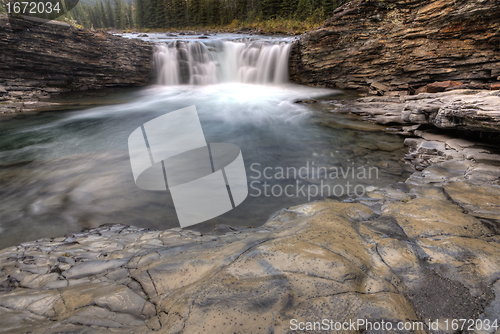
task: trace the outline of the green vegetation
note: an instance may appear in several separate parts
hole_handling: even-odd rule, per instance
[[[302,32],[320,24],[327,18],[331,16],[334,9],[350,0],[135,0],[131,3],[124,0],[114,0],[112,4],[111,0],[98,0],[92,5],[85,3],[80,3],[71,11],[64,16],[67,22],[75,21],[77,25],[87,28],[115,28],[123,30],[136,29],[143,31],[159,31],[183,29],[226,29],[233,30],[241,27],[254,28],[270,32]]]
[[[82,3],[81,2],[73,9],[62,17],[63,20],[73,25],[78,27],[82,26],[89,29],[109,28],[128,29],[134,27],[133,18],[133,2],[123,2],[120,0],[114,0],[114,4],[109,0],[105,0],[103,1],[98,1],[93,5]]]

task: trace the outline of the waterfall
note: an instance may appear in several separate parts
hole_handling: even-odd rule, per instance
[[[189,42],[177,40],[169,43],[157,45],[154,56],[154,62],[157,73],[157,83],[161,85],[178,85],[182,84],[199,85],[206,85],[227,82],[235,82],[261,84],[283,84],[288,82],[288,59],[291,44],[286,42],[276,43],[250,42],[249,43],[212,41],[205,43],[194,41]]]

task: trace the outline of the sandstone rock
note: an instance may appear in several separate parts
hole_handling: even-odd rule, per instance
[[[49,325],[51,322],[45,316],[37,315],[32,312],[24,310],[21,311],[0,307],[0,327],[4,332],[23,333],[29,332],[31,330],[39,328],[45,325]]]
[[[485,94],[480,97],[472,95],[461,95],[454,97],[446,97],[441,101],[445,102],[440,107],[438,112],[432,122],[435,125],[440,128],[453,128],[465,130],[480,131],[487,131],[498,132],[500,116],[500,97],[493,94]]]
[[[412,189],[411,189],[410,193],[415,195],[418,198],[425,198],[430,199],[445,200],[447,199],[443,189],[442,188],[434,187],[416,187]]]
[[[363,199],[368,205],[326,199],[296,206],[280,211],[261,227],[239,231],[224,227],[203,235],[198,232],[178,228],[165,231],[152,231],[122,226],[103,226],[74,235],[54,244],[48,239],[0,251],[0,274],[20,275],[22,271],[16,265],[30,263],[55,263],[59,255],[69,251],[76,258],[83,257],[89,245],[95,245],[98,258],[107,258],[108,247],[113,250],[113,260],[77,263],[72,269],[89,263],[92,274],[84,277],[79,285],[48,290],[38,287],[17,289],[9,292],[0,291],[0,325],[13,332],[54,333],[145,333],[152,331],[197,333],[210,330],[217,333],[290,331],[290,319],[321,320],[327,314],[334,314],[345,319],[389,319],[393,321],[418,321],[441,318],[479,318],[483,312],[489,318],[500,311],[492,292],[500,274],[500,242],[496,241],[494,224],[483,215],[496,212],[496,188],[483,187],[483,193],[462,183],[414,188],[398,183],[382,189],[366,189],[381,195],[382,200]],[[472,162],[450,160],[428,168],[421,173],[435,177],[439,175],[464,175],[477,166]],[[410,138],[413,148],[424,147],[425,140]],[[111,263],[103,272],[92,269]],[[25,253],[34,252],[26,263]],[[121,283],[128,274],[134,279]],[[437,155],[439,150],[425,151]]]
[[[388,101],[386,97],[373,97],[360,99],[353,101],[343,101],[336,111],[343,113],[352,113],[362,116],[366,119],[381,124],[393,123],[410,124],[430,124],[443,129],[454,129],[462,131],[473,131],[498,134],[500,130],[500,97],[497,92],[481,91],[458,90],[451,92],[445,92],[433,94],[425,93],[413,96],[406,96],[400,99]]]
[[[152,318],[146,321],[147,326],[154,331],[160,330],[161,329],[161,325],[159,321],[158,317],[152,317]]]
[[[427,132],[417,131],[419,130],[415,131],[414,130],[414,134],[428,141],[439,141],[446,142],[446,143],[450,140],[454,140],[450,137],[445,135],[436,134]]]
[[[100,307],[89,306],[81,309],[75,310],[72,315],[63,321],[61,322],[64,324],[70,323],[75,324],[80,324],[88,326],[92,326],[110,328],[120,328],[127,327],[131,330],[131,327],[146,327],[144,322],[133,317],[134,316],[123,314],[116,314]]]
[[[482,163],[477,164],[466,173],[466,177],[469,182],[479,184],[500,185],[500,167]]]
[[[31,21],[13,17],[8,18],[15,23],[11,29],[5,14],[0,14],[0,48],[2,52],[2,61],[0,65],[0,85],[8,88],[11,98],[35,101],[39,99],[35,96],[40,89],[51,95],[68,91],[84,89],[101,89],[111,87],[142,86],[150,83],[153,77],[152,68],[153,46],[149,43],[134,39],[128,39],[111,35],[106,33],[94,32],[59,24],[55,20],[42,25],[35,24]],[[37,108],[28,104],[19,106],[19,110]],[[17,89],[9,89],[13,85]]]
[[[394,217],[405,232],[406,235],[411,238],[420,237],[429,237],[443,235],[452,235],[477,237],[488,233],[487,229],[482,226],[481,222],[474,218],[462,213],[461,208],[452,206],[446,201],[441,201],[433,199],[418,198],[404,204],[393,204],[389,205],[384,209],[383,213]]]
[[[473,216],[495,219],[500,219],[500,186],[473,185],[468,183],[452,183],[444,187],[445,191],[458,205],[471,212]]]
[[[429,83],[426,87],[426,91],[429,93],[434,93],[443,92],[447,90],[460,88],[463,84],[463,83],[455,81],[444,81],[442,82],[437,82],[430,84]]]
[[[45,289],[56,289],[63,288],[68,286],[68,281],[64,280],[57,280],[53,281],[50,281],[46,283],[43,287]]]
[[[467,159],[472,159],[479,162],[480,161],[496,161],[500,162],[500,155],[494,154],[490,154],[489,150],[480,148],[467,148],[463,150],[463,151]]]
[[[451,148],[457,151],[461,151],[465,148],[474,146],[475,144],[469,141],[461,139],[457,139],[455,138],[446,141],[446,145],[447,145]]]
[[[375,81],[373,82],[372,82],[370,87],[382,93],[382,96],[384,92],[388,92],[390,89],[389,87],[385,85]]]
[[[41,275],[36,274],[30,275],[25,276],[20,283],[21,288],[22,287],[33,288],[38,288],[44,286],[49,282],[57,280],[59,276],[56,272],[51,274]]]
[[[150,318],[156,315],[156,307],[151,303],[147,301],[144,304],[143,311],[142,309],[142,314],[149,318]]]
[[[126,265],[131,258],[124,258],[120,259],[106,261],[88,261],[77,265],[62,273],[66,279],[76,279],[94,275],[98,274],[110,269],[115,269],[122,266]]]
[[[421,154],[434,155],[444,155],[445,150],[445,145],[443,142],[437,141],[429,141],[425,140],[420,143],[416,149],[417,153]]]
[[[375,81],[394,88],[404,84],[417,88],[433,82],[452,81],[472,82],[477,81],[483,83],[496,81],[500,70],[500,58],[498,54],[498,45],[487,41],[498,39],[500,23],[497,19],[500,15],[500,6],[494,1],[473,2],[465,0],[457,0],[452,5],[447,1],[438,0],[426,1],[373,0],[363,1],[357,0],[348,3],[335,10],[332,17],[325,22],[323,26],[305,34],[292,45],[289,69],[291,81],[308,85],[322,85],[330,87],[363,89],[368,92],[371,83]]]
[[[99,297],[94,299],[95,304],[102,307],[110,310],[114,312],[127,313],[133,315],[138,318],[140,318],[146,301],[141,297],[128,288],[121,285],[119,289],[110,294],[104,294]]]
[[[25,291],[21,290],[18,290],[8,293],[2,295],[2,299],[0,301],[0,305],[7,308],[16,310],[20,310],[24,309],[33,304],[46,298],[49,298],[55,301],[53,298],[59,296],[59,293],[56,291],[50,290],[52,291],[43,290],[39,291],[35,290],[29,290]]]
[[[65,263],[70,265],[74,265],[75,263],[74,259],[73,259],[69,257],[61,256],[63,257],[59,257],[56,259],[60,262]]]

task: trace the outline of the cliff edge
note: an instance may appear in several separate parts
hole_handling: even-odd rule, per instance
[[[147,42],[123,38],[104,33],[75,28],[65,23],[54,21],[41,25],[32,19],[15,19],[14,25],[5,14],[0,16],[0,113],[7,113],[32,109],[38,106],[40,100],[62,92],[118,87],[141,86],[150,83],[152,79],[152,65],[153,45]]]
[[[399,91],[414,94],[419,88],[435,82],[449,81],[435,91],[442,91],[456,85],[464,85],[460,88],[499,89],[500,67],[500,0],[434,0],[430,1],[416,0],[355,0],[334,11],[333,16],[325,22],[323,26],[302,36],[292,47],[290,66],[290,79],[296,83],[350,89],[356,89],[375,94],[395,95],[400,93],[385,93]]]

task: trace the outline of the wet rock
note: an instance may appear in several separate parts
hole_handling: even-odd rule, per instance
[[[77,265],[61,274],[67,279],[76,279],[94,275],[103,272],[107,270],[114,269],[121,267],[127,264],[130,258],[124,258],[120,259],[106,261],[88,261]]]
[[[446,193],[459,205],[468,211],[474,216],[495,219],[500,219],[500,186],[474,185],[469,183],[462,182],[458,183],[452,183],[445,186]]]

